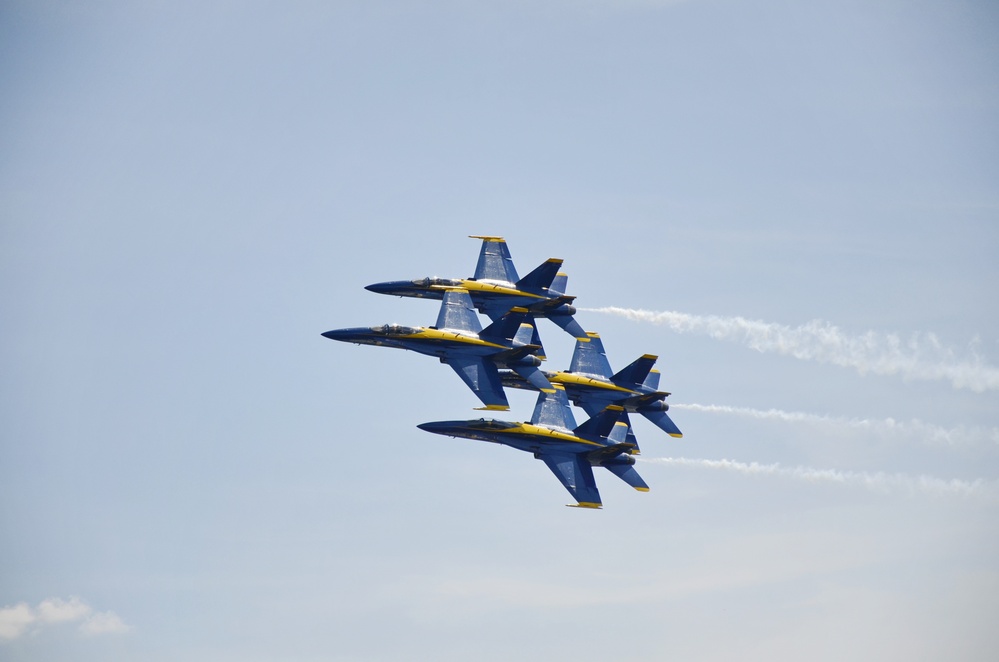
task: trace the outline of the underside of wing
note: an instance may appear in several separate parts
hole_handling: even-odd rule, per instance
[[[577,502],[579,507],[598,508],[602,507],[601,499],[594,478],[591,465],[583,454],[554,454],[544,453],[540,457]]]
[[[502,387],[498,369],[494,363],[485,359],[473,357],[463,358],[452,358],[446,361],[472,391],[483,403],[486,409],[497,410],[509,410],[509,404]]]

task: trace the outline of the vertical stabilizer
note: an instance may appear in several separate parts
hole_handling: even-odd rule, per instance
[[[595,375],[609,378],[613,374],[605,353],[600,337],[597,333],[587,332],[586,338],[577,338],[575,349],[572,358],[569,372]]]
[[[549,286],[549,295],[565,295],[567,284],[567,275],[563,272],[558,272]]]
[[[530,420],[532,424],[558,427],[571,430],[577,427],[564,388],[560,385],[553,385],[553,391],[549,393],[543,392],[539,394],[533,414]]]
[[[537,294],[550,292],[550,287],[563,261],[556,258],[550,258],[523,278],[516,282],[517,289],[522,291],[535,293]]]
[[[490,236],[473,236],[469,238],[482,239],[482,244],[474,276],[474,280],[492,280],[510,283],[517,283],[519,279],[506,243],[502,237]]]
[[[436,329],[455,329],[478,333],[482,330],[481,324],[474,308],[468,290],[456,288],[447,290],[444,294],[436,325]]]
[[[616,384],[633,389],[645,383],[658,357],[654,355],[646,354],[636,360],[610,378]]]
[[[645,380],[644,385],[648,388],[652,390],[658,390],[660,381],[660,371],[656,369],[652,369],[649,373]]]

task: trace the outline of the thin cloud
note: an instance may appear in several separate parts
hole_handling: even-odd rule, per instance
[[[935,496],[992,497],[996,496],[996,484],[980,479],[969,481],[955,479],[947,480],[925,475],[914,476],[905,474],[878,472],[874,473],[832,470],[798,466],[794,467],[784,467],[777,463],[770,464],[748,463],[725,459],[719,460],[663,457],[638,459],[643,462],[663,465],[728,471],[748,475],[776,476],[815,483],[828,483],[865,488],[884,493],[901,491],[913,495],[919,493]]]
[[[18,638],[29,631],[37,631],[47,625],[62,623],[80,623],[78,630],[87,635],[123,633],[130,629],[116,614],[110,611],[95,613],[92,607],[77,597],[70,597],[67,601],[60,598],[49,598],[42,601],[34,608],[24,602],[11,606],[0,608],[0,640],[10,641]]]
[[[105,612],[98,612],[88,617],[80,626],[80,631],[87,635],[117,634],[126,632],[130,629],[114,612],[109,611]]]
[[[862,374],[897,375],[907,379],[950,381],[954,388],[969,389],[978,392],[999,389],[999,369],[985,363],[977,356],[967,359],[958,358],[954,349],[945,347],[933,333],[914,334],[907,342],[896,334],[872,331],[859,335],[849,335],[827,322],[816,320],[795,327],[739,317],[702,316],[670,311],[653,311],[612,307],[579,309],[583,311],[610,314],[634,320],[666,326],[675,332],[701,334],[717,339],[741,343],[760,352],[772,352],[797,358],[853,368]]]
[[[988,428],[976,426],[961,426],[949,428],[934,425],[915,419],[908,421],[899,421],[892,418],[880,419],[863,419],[827,416],[800,412],[789,412],[777,409],[762,410],[753,408],[718,405],[686,404],[674,404],[670,405],[671,409],[739,416],[762,420],[778,420],[783,422],[845,428],[859,430],[866,430],[881,434],[920,439],[930,443],[953,446],[989,443],[999,445],[999,428]]]

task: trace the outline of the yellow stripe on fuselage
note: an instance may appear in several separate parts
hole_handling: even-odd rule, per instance
[[[545,299],[545,296],[519,290],[515,288],[486,281],[478,281],[466,279],[462,281],[462,287],[472,292],[488,293],[502,295],[529,297],[539,299]]]
[[[554,440],[602,447],[602,444],[581,438],[569,432],[565,432],[528,423],[520,423],[515,427],[504,429],[500,432],[512,434],[539,436]]]
[[[406,334],[395,336],[393,338],[404,339],[437,340],[442,341],[457,342],[486,347],[491,347],[503,349],[507,349],[507,346],[490,342],[482,339],[476,335],[467,335],[453,331],[425,328],[416,334]]]
[[[567,384],[626,393],[636,393],[633,390],[613,384],[614,383],[580,375],[561,371],[549,376],[549,381],[553,384]]]

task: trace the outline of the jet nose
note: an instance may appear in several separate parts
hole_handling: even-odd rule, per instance
[[[440,421],[436,422],[429,422],[416,425],[419,429],[436,434],[447,435],[453,434],[454,430],[458,427],[457,423],[453,421]]]
[[[360,329],[348,328],[350,329],[340,329],[332,330],[322,333],[322,336],[332,340],[350,341],[357,337]]]
[[[365,289],[372,292],[384,294],[401,294],[413,289],[413,285],[412,281],[388,281],[367,285]]]

